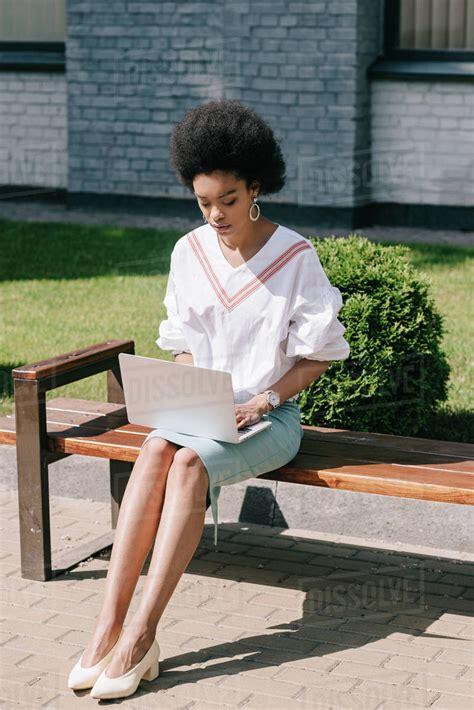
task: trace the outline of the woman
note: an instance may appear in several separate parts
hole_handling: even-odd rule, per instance
[[[151,680],[158,675],[159,647],[155,637],[158,622],[202,535],[207,499],[211,502],[217,543],[217,501],[221,486],[249,479],[287,464],[298,452],[303,433],[297,395],[324,372],[332,360],[348,358],[349,346],[343,335],[345,328],[336,317],[343,303],[339,290],[330,284],[311,242],[296,232],[263,216],[257,201],[259,195],[279,192],[285,182],[285,163],[271,128],[260,116],[237,100],[216,100],[192,109],[174,129],[171,140],[171,161],[182,183],[194,193],[205,222],[178,240],[173,249],[165,299],[168,318],[159,325],[158,347],[172,352],[177,362],[231,372],[238,429],[268,417],[273,425],[241,443],[235,444],[157,429],[150,432],[143,443],[122,499],[101,611],[91,640],[70,675],[69,688],[93,687],[90,695],[97,698],[125,697],[135,692],[142,677]],[[122,634],[122,627],[140,572],[154,541],[153,553],[137,613]]]

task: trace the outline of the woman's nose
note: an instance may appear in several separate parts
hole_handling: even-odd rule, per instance
[[[217,209],[213,210],[211,210],[211,219],[217,222],[223,218],[223,214],[221,210]]]

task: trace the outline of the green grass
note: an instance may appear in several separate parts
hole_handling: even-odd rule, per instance
[[[174,231],[0,220],[1,331],[1,387],[0,414],[10,413],[14,409],[11,376],[11,368],[113,338],[134,340],[136,354],[172,359],[169,353],[158,349],[155,342],[160,321],[167,317],[163,302],[172,247],[182,233]],[[474,248],[410,244],[410,257],[417,270],[430,281],[432,294],[439,310],[446,317],[443,345],[452,369],[449,400],[422,436],[461,441],[468,441],[474,420],[473,402],[472,355],[474,348],[474,331],[472,315],[472,298],[474,275]],[[67,396],[101,400],[106,398],[105,373],[51,391],[46,397]]]

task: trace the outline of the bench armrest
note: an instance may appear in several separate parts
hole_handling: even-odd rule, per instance
[[[114,339],[98,343],[82,348],[74,350],[44,360],[24,365],[11,370],[13,380],[34,381],[41,385],[40,390],[49,390],[79,379],[113,368],[118,370],[118,353],[123,352],[134,354],[134,341]]]
[[[79,349],[73,350],[57,356],[18,367],[12,370],[12,376],[17,379],[38,379],[65,372],[93,363],[97,363],[103,360],[117,355],[121,352],[128,352],[133,349],[134,341],[128,340],[109,340]]]

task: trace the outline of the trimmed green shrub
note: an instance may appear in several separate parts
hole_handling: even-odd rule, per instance
[[[348,237],[310,238],[332,284],[340,289],[344,303],[338,317],[346,328],[345,337],[352,350],[347,360],[332,362],[328,369],[299,395],[302,424],[415,436],[446,398],[450,368],[440,344],[444,329],[443,316],[437,312],[427,284],[416,273],[407,258],[408,247],[401,245],[384,245],[352,233]]]

